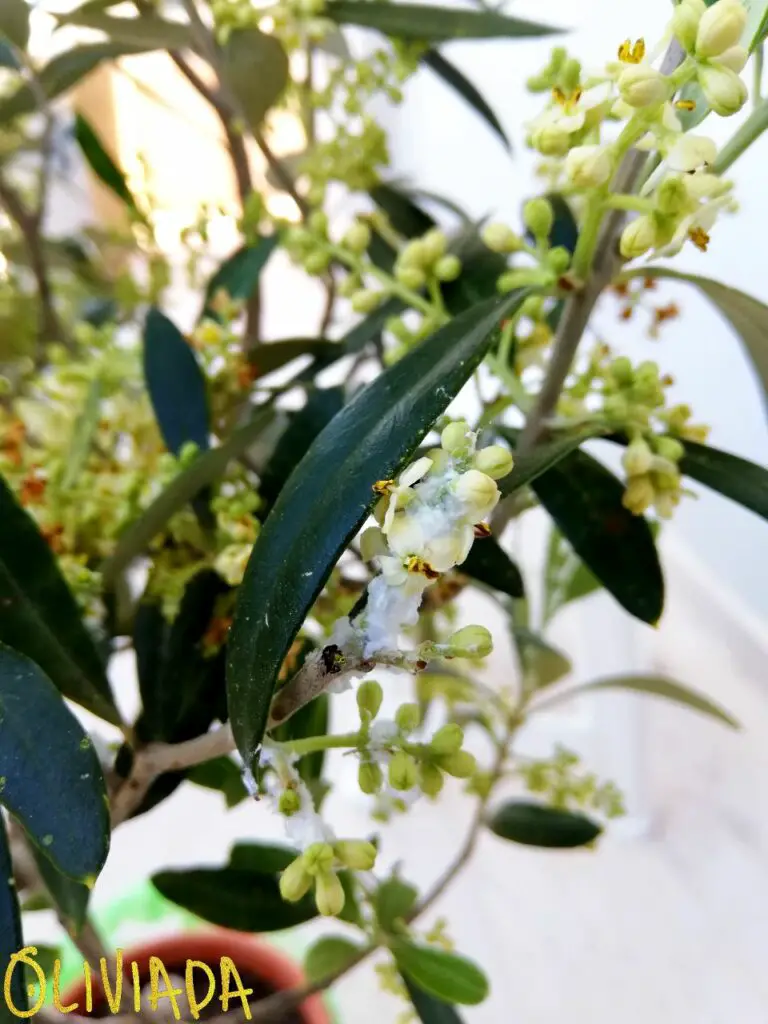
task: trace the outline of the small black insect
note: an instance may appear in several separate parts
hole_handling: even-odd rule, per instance
[[[326,670],[330,674],[338,674],[341,670],[341,666],[344,660],[339,648],[336,644],[332,644],[325,647],[321,653],[321,659]]]

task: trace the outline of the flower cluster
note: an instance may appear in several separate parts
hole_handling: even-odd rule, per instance
[[[622,816],[625,812],[622,795],[612,782],[600,783],[596,775],[580,769],[580,759],[577,755],[558,744],[550,758],[543,760],[522,761],[516,769],[530,793],[545,797],[550,805],[562,809],[577,808],[596,811],[610,819]]]

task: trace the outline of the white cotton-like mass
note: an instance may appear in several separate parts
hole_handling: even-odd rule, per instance
[[[281,749],[276,745],[268,742],[263,745],[262,764],[272,770],[265,774],[263,786],[272,810],[282,819],[286,835],[298,847],[303,850],[317,842],[333,842],[335,837],[330,829],[315,810],[312,797],[306,785],[294,767],[297,758]],[[299,808],[289,815],[281,811],[279,804],[281,796],[288,788],[299,798]]]
[[[373,579],[368,588],[368,599],[366,607],[363,657],[369,658],[380,652],[397,649],[400,634],[404,628],[415,625],[418,620],[418,612],[424,590],[428,582],[425,578],[419,580],[419,586],[409,586],[410,580],[400,586],[390,584],[384,576],[380,575]]]

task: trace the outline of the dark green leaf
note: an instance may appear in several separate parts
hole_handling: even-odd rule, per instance
[[[88,458],[101,414],[102,386],[101,380],[97,377],[90,382],[81,414],[76,419],[67,456],[65,469],[61,482],[61,488],[66,491],[77,482]]]
[[[162,872],[153,876],[152,881],[162,896],[193,914],[217,926],[252,933],[270,932],[297,926],[317,916],[317,910],[311,893],[294,903],[285,902],[280,894],[277,874],[262,873],[240,868],[227,867],[216,869],[199,869]]]
[[[511,148],[510,143],[497,117],[478,90],[463,74],[457,67],[449,62],[438,50],[430,49],[421,57],[421,61],[425,64],[447,84],[453,89],[485,120],[501,139],[507,149]]]
[[[460,258],[462,265],[462,272],[456,280],[442,285],[443,296],[447,309],[454,315],[462,312],[476,303],[484,301],[498,294],[497,283],[498,277],[507,269],[507,258],[488,249],[481,240],[478,225],[468,224],[450,241],[449,251]]]
[[[489,821],[489,827],[499,837],[525,845],[547,848],[572,848],[590,845],[602,832],[602,828],[585,815],[521,800],[510,800],[495,811]]]
[[[652,532],[646,520],[629,512],[622,504],[624,488],[621,482],[600,463],[582,451],[576,450],[533,481],[532,486],[541,503],[575,551],[602,584],[630,614],[649,624],[655,624],[662,615],[664,597],[664,581]]]
[[[91,892],[88,886],[61,873],[49,858],[38,849],[33,849],[36,864],[46,888],[57,910],[59,918],[71,934],[78,935],[85,920]]]
[[[194,39],[188,25],[181,22],[169,21],[150,11],[131,17],[118,17],[93,8],[85,10],[81,8],[59,17],[60,23],[87,28],[103,32],[111,43],[150,50],[194,49]]]
[[[644,267],[624,274],[628,278],[637,276],[681,281],[694,285],[713,303],[739,336],[747,354],[761,383],[764,394],[768,396],[768,306],[749,295],[714,280],[661,267]]]
[[[244,784],[240,770],[230,757],[219,757],[193,767],[187,774],[187,781],[206,789],[217,791],[223,795],[228,809],[237,806],[247,798],[248,794]]]
[[[4,40],[0,38],[0,68],[16,70],[20,67],[12,46]]]
[[[0,35],[11,42],[15,47],[22,51],[26,50],[29,38],[30,24],[30,10],[27,0],[2,0],[0,7]]]
[[[8,485],[0,477],[0,642],[8,642],[37,662],[64,695],[116,725],[119,719],[100,657],[84,625],[76,602],[60,573],[54,555],[31,518],[16,501]]]
[[[459,572],[470,577],[486,586],[515,598],[524,597],[524,586],[522,576],[517,566],[492,536],[478,540],[474,543],[467,558],[458,568]]]
[[[662,676],[629,675],[610,677],[574,687],[548,698],[548,706],[553,706],[573,697],[604,690],[626,690],[661,697],[710,716],[735,729],[741,729],[739,722],[724,709],[704,696],[675,681]]]
[[[685,454],[679,465],[681,473],[704,484],[764,518],[768,520],[768,472],[766,468],[726,452],[690,441],[684,441]]]
[[[428,994],[412,982],[407,976],[403,974],[402,979],[415,1010],[422,1024],[462,1024],[461,1018],[453,1006]]]
[[[392,932],[397,922],[404,920],[415,906],[418,898],[418,891],[415,887],[394,876],[379,884],[375,893],[373,904],[379,926],[386,932]]]
[[[299,855],[299,851],[280,844],[268,844],[240,842],[235,844],[230,851],[229,866],[234,869],[256,873],[273,875],[282,872]]]
[[[153,307],[148,313],[145,324],[143,357],[145,380],[159,427],[168,450],[177,456],[185,443],[192,442],[202,451],[207,451],[210,441],[209,416],[206,381],[192,348],[173,322]]]
[[[91,124],[82,114],[77,113],[75,123],[75,138],[90,168],[102,183],[109,189],[134,213],[138,212],[135,199],[128,186],[125,174],[117,165],[105,148],[101,140]]]
[[[307,952],[304,962],[305,975],[310,982],[319,981],[341,971],[360,954],[362,947],[342,936],[324,936],[316,941]]]
[[[391,949],[398,969],[423,991],[445,1002],[463,1005],[477,1005],[485,999],[489,990],[488,980],[478,966],[471,961],[453,953],[398,938],[391,943]]]
[[[4,980],[12,956],[24,947],[20,914],[7,833],[4,819],[0,814],[0,975]],[[14,1007],[19,1011],[26,1011],[28,1006],[23,971],[18,966],[11,975],[9,993]],[[9,1024],[18,1020],[19,1015],[12,1012],[5,995],[0,1001],[0,1023]]]
[[[228,693],[231,722],[239,750],[248,766],[255,767],[279,670],[291,644],[340,555],[364,521],[374,498],[373,483],[393,476],[484,357],[494,325],[523,301],[523,292],[469,310],[438,331],[366,387],[323,430],[291,476],[267,518],[252,553],[240,591],[228,648]]]
[[[103,567],[103,578],[106,586],[111,587],[119,575],[129,566],[132,561],[143,553],[154,537],[164,529],[169,520],[198,494],[224,474],[230,462],[244,454],[252,446],[275,416],[271,407],[256,411],[250,423],[233,432],[223,444],[198,456],[191,465],[177,476],[121,537],[113,554]]]
[[[252,128],[259,129],[268,111],[280,98],[289,80],[288,57],[279,39],[273,35],[266,35],[253,26],[232,31],[223,47],[222,66],[225,70],[227,84],[235,95],[240,110]]]
[[[220,319],[211,304],[219,292],[224,291],[230,299],[245,303],[254,293],[263,269],[279,242],[279,234],[274,234],[260,239],[257,243],[242,247],[222,263],[207,285],[204,308],[202,313],[203,317],[216,320]],[[254,352],[255,357],[260,353]]]
[[[341,342],[333,342],[321,339],[306,339],[296,338],[264,343],[249,350],[248,357],[253,369],[254,379],[260,379],[301,357],[309,355],[314,362],[309,364],[314,376],[321,369],[346,355]]]
[[[393,184],[381,183],[370,190],[371,197],[377,205],[387,216],[392,225],[399,234],[409,239],[423,235],[428,231],[436,226],[435,220],[415,203],[403,192]]]
[[[109,845],[109,820],[107,798],[101,768],[91,742],[51,682],[35,663],[7,646],[0,647],[0,801],[18,819],[35,843],[60,871],[77,880],[93,883],[105,861]]]
[[[583,431],[540,443],[528,453],[521,455],[515,454],[513,470],[498,482],[502,496],[507,496],[528,485],[539,476],[558,463],[587,440],[596,436],[599,431],[595,430]],[[514,449],[520,432],[507,427],[497,427],[497,431]]]
[[[434,42],[439,40],[538,37],[559,32],[556,28],[507,16],[492,10],[478,10],[405,3],[389,3],[384,0],[368,0],[364,3],[354,0],[329,0],[325,10],[326,16],[339,24],[350,24],[370,28],[398,38]]]

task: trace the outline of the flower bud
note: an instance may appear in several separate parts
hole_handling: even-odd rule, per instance
[[[663,216],[674,216],[683,212],[690,201],[685,184],[678,178],[671,177],[665,179],[659,186],[656,192],[656,208]]]
[[[634,259],[646,253],[656,244],[657,232],[655,221],[649,216],[643,215],[634,219],[624,228],[620,240],[620,253],[626,259]]]
[[[382,292],[371,289],[364,289],[354,293],[351,298],[351,304],[353,311],[363,314],[369,313],[376,309],[381,303],[384,296]]]
[[[499,490],[495,482],[484,473],[473,469],[462,474],[454,483],[454,492],[461,502],[466,506],[468,513],[476,523],[485,518],[497,504],[500,496]]]
[[[423,793],[430,798],[434,798],[438,796],[442,789],[444,784],[443,774],[437,766],[427,762],[425,762],[419,765],[419,785]]]
[[[499,223],[491,223],[484,228],[481,235],[483,243],[492,251],[504,254],[508,254],[519,251],[524,241],[506,225]]]
[[[429,265],[433,264],[443,256],[447,247],[447,236],[439,229],[435,228],[427,232],[420,241],[424,262]]]
[[[649,446],[642,438],[637,438],[628,447],[624,453],[622,459],[622,463],[626,472],[629,477],[642,476],[650,471],[653,456]]]
[[[699,22],[695,45],[696,56],[700,58],[709,58],[716,57],[731,47],[738,44],[745,29],[747,18],[747,11],[739,0],[719,0],[703,13]]]
[[[543,198],[537,198],[527,201],[523,208],[523,221],[525,225],[537,239],[549,237],[554,221],[554,213],[551,203]]]
[[[546,260],[547,266],[557,275],[563,274],[570,266],[571,256],[570,252],[563,246],[558,246],[553,248],[547,253]]]
[[[530,146],[543,155],[550,157],[564,157],[570,148],[571,134],[567,128],[555,121],[550,121],[535,127],[530,137]]]
[[[744,69],[749,58],[749,51],[743,46],[738,45],[729,48],[718,56],[717,60],[717,64],[725,67],[738,74]]]
[[[462,779],[469,778],[475,771],[477,767],[477,763],[475,757],[469,751],[461,750],[451,754],[440,757],[439,762],[439,766],[447,773],[456,778]]]
[[[336,857],[344,866],[353,870],[368,871],[374,867],[377,855],[376,847],[371,842],[356,840],[338,841],[334,847]]]
[[[395,790],[406,791],[414,787],[417,782],[417,765],[415,759],[409,754],[401,750],[395,752],[389,761],[388,770],[389,783]]]
[[[477,452],[474,459],[474,467],[481,472],[494,480],[502,479],[512,470],[514,463],[513,455],[509,450],[500,445],[491,445]]]
[[[632,107],[639,108],[661,104],[668,97],[670,89],[668,79],[658,71],[647,65],[639,64],[627,66],[620,74],[618,80],[618,89],[623,100]]]
[[[330,844],[322,842],[317,842],[310,845],[306,850],[303,856],[304,868],[308,874],[315,876],[322,872],[329,871],[333,865],[335,856],[332,846]]]
[[[356,253],[361,253],[366,250],[371,240],[371,231],[367,224],[361,221],[356,221],[349,229],[344,236],[343,241],[343,245],[348,249]]]
[[[297,902],[308,892],[312,884],[312,877],[305,869],[303,855],[295,860],[282,872],[279,883],[280,892],[283,899],[289,902]]]
[[[301,807],[301,800],[299,794],[293,789],[285,789],[280,795],[278,802],[278,808],[281,814],[289,817],[298,812]]]
[[[609,180],[613,169],[613,163],[609,149],[605,146],[593,145],[575,146],[567,155],[565,161],[565,172],[567,177],[576,188],[586,188],[604,185]]]
[[[433,752],[438,755],[447,755],[455,753],[461,749],[464,741],[464,734],[462,729],[457,723],[448,723],[435,732],[430,741],[429,745]]]
[[[459,258],[451,254],[440,258],[435,265],[434,270],[435,276],[441,281],[449,282],[455,280],[460,275],[462,267]]]
[[[580,60],[570,57],[563,61],[560,71],[560,81],[564,89],[569,92],[577,88],[580,84],[582,68]]]
[[[400,706],[395,713],[395,721],[398,728],[403,734],[408,734],[414,731],[421,723],[421,712],[418,704],[412,703],[407,703]]]
[[[711,108],[721,116],[729,116],[739,111],[746,101],[748,94],[747,86],[735,72],[726,67],[708,66],[701,66],[698,72],[698,82]]]
[[[357,703],[361,718],[365,713],[371,720],[376,717],[380,709],[383,698],[383,691],[381,685],[375,680],[367,680],[358,687],[356,695]]]
[[[360,535],[360,550],[363,561],[370,562],[376,557],[382,556],[388,554],[388,549],[385,538],[381,530],[376,527],[369,527]]]
[[[466,449],[469,443],[469,426],[467,422],[463,420],[459,420],[450,423],[444,428],[441,434],[441,444],[443,449],[449,453],[460,452]]]
[[[671,21],[671,28],[674,35],[685,50],[690,51],[694,50],[699,24],[702,16],[706,9],[706,5],[703,0],[683,0],[674,9]]]
[[[315,250],[308,254],[303,263],[304,268],[309,275],[321,275],[328,267],[331,259],[329,254],[320,250]]]
[[[326,237],[328,229],[328,216],[323,210],[315,210],[310,215],[308,219],[308,225],[311,231]]]
[[[623,493],[622,505],[635,515],[643,515],[654,502],[655,491],[649,475],[632,477]]]
[[[450,636],[447,642],[451,649],[452,657],[485,657],[490,654],[493,649],[493,641],[492,636],[488,629],[481,625],[469,625],[459,630]]]
[[[337,875],[331,871],[325,871],[318,875],[316,880],[315,899],[319,913],[323,916],[337,916],[344,907],[345,895],[342,885]]]
[[[369,796],[378,793],[383,783],[383,773],[380,766],[374,762],[361,762],[358,769],[358,785],[361,791]]]
[[[523,303],[520,310],[521,315],[528,317],[533,320],[540,320],[544,315],[544,300],[541,296],[531,295],[526,298]]]
[[[422,269],[429,261],[421,239],[416,239],[407,244],[399,255],[397,260],[398,266]]]
[[[525,268],[517,270],[510,270],[501,275],[497,281],[497,290],[503,294],[518,288],[534,285],[540,285],[546,283],[551,283],[551,276],[547,272],[537,268]]]
[[[422,270],[414,266],[398,264],[395,269],[395,276],[398,282],[408,288],[414,290],[418,290],[425,284],[426,276]]]
[[[663,436],[655,439],[655,447],[658,455],[672,463],[678,463],[685,453],[685,449],[681,442],[671,437]]]

